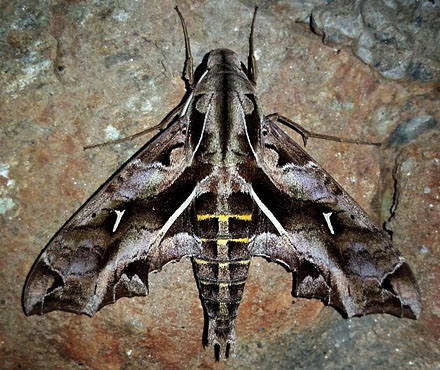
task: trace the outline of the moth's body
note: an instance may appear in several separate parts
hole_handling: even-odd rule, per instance
[[[195,233],[201,242],[201,253],[192,259],[202,301],[208,317],[208,344],[217,344],[224,348],[235,343],[234,323],[242,296],[252,256],[247,247],[250,238],[254,233],[252,220],[255,207],[247,186],[250,177],[249,170],[255,166],[255,160],[246,137],[245,116],[245,109],[250,109],[251,102],[242,92],[253,95],[254,87],[240,68],[240,63],[235,53],[225,48],[211,51],[208,57],[208,71],[201,83],[196,86],[193,93],[196,104],[192,107],[205,116],[201,130],[202,140],[193,160],[203,168],[198,179],[199,192],[192,205]],[[243,110],[242,101],[247,101],[248,106]],[[216,104],[208,104],[214,100]]]
[[[261,256],[283,264],[293,273],[292,294],[298,297],[313,298],[335,307],[347,317],[386,312],[401,317],[416,318],[420,311],[420,296],[415,279],[407,263],[387,238],[348,194],[298,144],[293,141],[269,118],[263,115],[254,92],[256,78],[251,34],[249,68],[243,68],[237,56],[231,50],[219,49],[209,53],[205,72],[194,85],[186,101],[176,109],[169,126],[125,164],[56,234],[35,262],[26,282],[23,293],[23,307],[27,315],[60,310],[90,315],[121,297],[144,296],[148,294],[148,274],[184,257],[191,257],[203,305],[208,318],[207,343],[216,346],[221,356],[227,355],[235,343],[234,324],[252,257]]]

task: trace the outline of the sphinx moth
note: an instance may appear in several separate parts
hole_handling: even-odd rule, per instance
[[[404,259],[366,214],[329,174],[324,170],[296,143],[279,128],[272,116],[264,116],[255,94],[256,72],[253,54],[253,30],[256,11],[252,22],[248,67],[244,66],[232,50],[215,49],[207,55],[204,72],[195,80],[192,70],[192,59],[185,24],[177,8],[184,30],[187,56],[185,73],[190,90],[187,99],[172,113],[169,125],[112,176],[72,217],[50,241],[32,267],[23,290],[23,305],[26,316],[60,310],[89,315],[122,297],[145,296],[148,292],[148,273],[159,270],[169,262],[190,256],[207,321],[206,344],[213,345],[222,358],[232,352],[236,339],[234,325],[252,257],[261,256],[284,265],[293,275],[293,296],[318,299],[334,307],[346,317],[359,316],[374,313],[389,313],[400,317],[417,318],[420,311],[420,296],[414,276]]]

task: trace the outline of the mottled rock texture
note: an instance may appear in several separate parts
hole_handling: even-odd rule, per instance
[[[0,367],[7,369],[161,369],[165,368],[348,369],[434,369],[440,362],[440,237],[440,181],[438,48],[438,1],[425,1],[303,2],[303,13],[299,13],[296,1],[264,2],[258,17],[255,42],[259,74],[258,85],[260,101],[266,113],[279,112],[316,132],[386,142],[381,148],[312,140],[306,150],[335,177],[379,225],[384,225],[416,274],[423,300],[421,317],[415,321],[380,315],[347,320],[319,302],[291,298],[291,276],[281,266],[254,259],[237,321],[237,357],[216,365],[212,351],[202,349],[203,315],[189,260],[170,265],[150,277],[150,294],[147,298],[123,299],[90,318],[56,311],[43,317],[24,317],[21,305],[21,292],[26,276],[39,252],[70,215],[124,162],[149,138],[84,152],[82,146],[131,134],[156,124],[180,102],[186,90],[181,77],[184,53],[181,28],[172,1],[115,1],[103,2],[31,0],[0,2],[0,224]],[[246,60],[249,28],[254,2],[244,1],[183,1],[178,4],[187,21],[196,65],[214,47],[229,47]],[[337,33],[330,47],[303,22],[313,19],[315,32],[322,31],[326,38]],[[387,73],[400,63],[406,63],[400,74]],[[398,11],[379,11],[388,8]]]
[[[415,1],[395,0],[340,0],[328,1],[324,0],[306,1],[289,0],[280,2],[291,4],[295,15],[295,19],[311,24],[313,30],[322,37],[325,44],[340,47],[351,47],[354,53],[364,62],[380,73],[385,78],[414,81],[437,81],[440,76],[440,9],[438,1],[430,0]]]

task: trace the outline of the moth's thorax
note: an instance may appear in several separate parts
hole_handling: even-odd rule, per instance
[[[236,53],[230,49],[222,48],[218,48],[220,49],[215,49],[209,52],[207,60],[207,68],[209,69],[214,68],[219,65],[228,65],[235,69],[241,69],[241,63]]]
[[[227,91],[238,91],[244,94],[254,94],[254,85],[249,79],[237,54],[230,50],[226,49],[215,49],[208,54],[206,66],[206,74],[203,74],[201,78],[196,85],[194,89],[194,96],[195,96],[205,93]]]
[[[204,123],[203,138],[196,156],[202,163],[208,163],[216,167],[230,167],[247,161],[253,156],[246,135],[246,114],[241,103],[241,95],[237,92],[227,92],[225,93],[214,93],[207,95],[210,97],[211,103],[206,111],[204,118]]]
[[[246,120],[248,116],[258,109],[255,104],[254,85],[248,78],[237,55],[228,49],[216,49],[209,53],[207,61],[207,71],[196,85],[192,94],[193,103],[192,107],[194,114],[198,116],[200,122],[203,122],[203,129],[198,130],[204,135],[196,154],[198,161],[219,167],[235,166],[240,163],[244,163],[253,157],[246,131]]]

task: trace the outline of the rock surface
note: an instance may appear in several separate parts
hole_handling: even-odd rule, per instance
[[[395,19],[389,11],[380,18],[379,6],[404,9],[404,2],[363,2],[362,12],[376,8],[375,29],[369,31],[375,41],[369,48],[373,64],[382,61],[377,68],[387,80],[365,65],[366,51],[359,53],[363,33],[371,26],[350,21],[360,10],[358,2],[343,19],[336,15],[351,2],[303,1],[303,13],[298,13],[298,1],[280,1],[259,10],[255,38],[260,102],[266,113],[279,112],[314,132],[386,142],[381,148],[316,140],[309,141],[307,150],[389,234],[416,274],[423,300],[422,313],[417,322],[379,314],[345,321],[337,312],[317,301],[291,298],[291,276],[281,266],[254,259],[237,321],[237,356],[224,363],[215,363],[211,349],[202,349],[203,315],[189,260],[170,265],[150,277],[150,294],[147,298],[125,299],[105,308],[91,318],[56,311],[42,317],[24,317],[21,305],[22,286],[35,258],[54,233],[89,196],[149,138],[83,151],[83,145],[126,136],[156,124],[179,103],[186,91],[181,76],[184,59],[183,38],[173,1],[126,1],[97,2],[38,0],[1,3],[0,7],[0,225],[0,349],[1,367],[7,369],[153,369],[204,368],[309,369],[370,368],[433,369],[440,363],[440,220],[439,79],[432,38],[419,35],[428,26],[434,34],[438,2],[424,1],[414,2],[413,12],[400,11]],[[253,1],[195,1],[178,4],[188,25],[196,66],[212,48],[226,47],[236,51],[245,61]],[[412,60],[424,78],[414,78],[420,73],[387,74],[400,59],[390,50],[398,45],[411,45],[406,64]],[[333,37],[333,46],[327,45],[303,23],[310,16],[327,37],[333,28],[351,48],[334,47],[339,37]],[[378,34],[383,33],[387,24],[394,41],[377,43]],[[421,15],[419,31],[414,22]],[[399,32],[408,39],[400,40]]]
[[[322,36],[325,44],[340,47],[350,47],[361,60],[376,70],[385,78],[400,80],[419,81],[437,81],[440,76],[440,7],[437,1],[365,0],[305,1],[290,0],[281,2],[291,4],[296,19],[311,24],[315,32]]]

